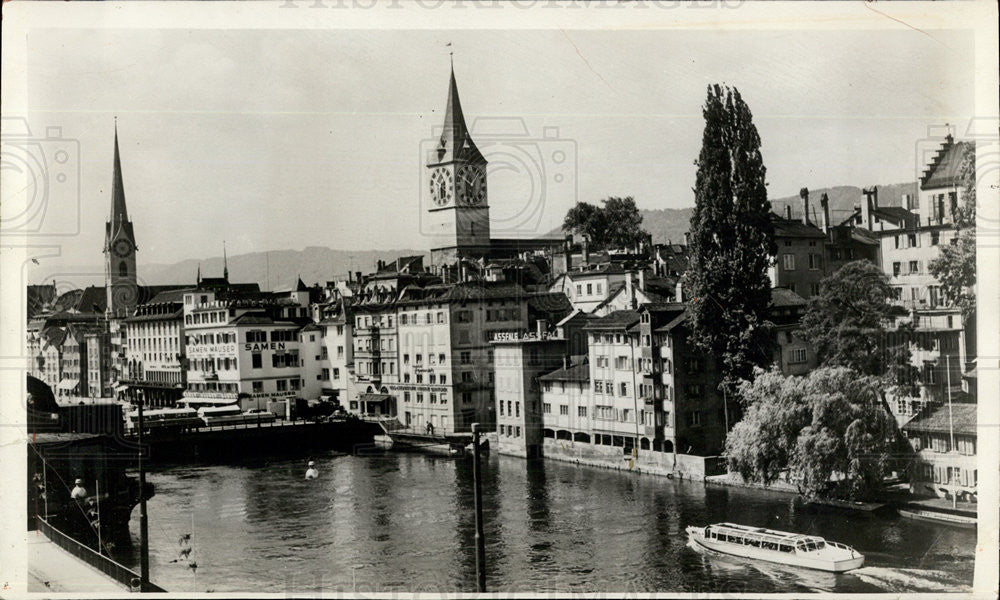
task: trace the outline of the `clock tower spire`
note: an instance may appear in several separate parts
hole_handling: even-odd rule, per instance
[[[487,204],[486,160],[474,142],[466,122],[459,95],[454,68],[452,64],[443,127],[427,153],[425,179],[422,192],[427,219],[428,231],[432,239],[432,264],[439,266],[453,265],[463,258],[479,258],[488,254],[490,246],[489,208]]]
[[[107,312],[108,316],[121,317],[129,316],[137,303],[138,293],[136,270],[136,246],[133,226],[128,216],[123,182],[116,120],[115,125],[113,171],[111,194],[111,210],[107,224],[104,249],[106,274]]]

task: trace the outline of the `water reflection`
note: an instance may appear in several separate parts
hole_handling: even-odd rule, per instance
[[[800,510],[787,496],[581,467],[560,463],[492,456],[484,462],[483,483],[488,589],[493,592],[559,591],[800,592],[815,590],[846,592],[959,590],[971,582],[976,532],[899,519],[864,518]],[[307,482],[303,476],[307,457],[229,462],[225,464],[164,468],[149,475],[158,492],[149,502],[152,578],[171,591],[285,592],[308,591],[371,593],[409,592],[442,593],[475,591],[474,520],[471,459],[395,453],[360,457],[332,452],[314,457],[321,477]],[[729,521],[819,535],[854,546],[867,555],[866,567],[853,574],[835,576],[701,553],[688,546],[684,526]],[[199,567],[196,572],[170,560],[176,558],[178,536],[191,528]],[[137,568],[134,547],[119,558]],[[137,510],[131,525],[134,534],[138,531]]]

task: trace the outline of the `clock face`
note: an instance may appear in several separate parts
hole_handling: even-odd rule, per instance
[[[452,187],[452,177],[450,171],[445,168],[438,168],[432,174],[430,181],[430,196],[435,205],[440,206],[444,206],[451,202],[453,196]]]
[[[129,241],[125,239],[118,239],[113,245],[112,249],[115,254],[119,257],[123,258],[129,255],[132,249],[132,247]]]
[[[470,205],[481,205],[485,203],[486,199],[486,178],[483,170],[472,166],[462,166],[458,172],[458,177],[461,197],[464,202]]]

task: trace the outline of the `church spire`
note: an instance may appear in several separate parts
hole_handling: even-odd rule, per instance
[[[129,221],[128,217],[123,182],[117,128],[117,120],[115,120],[114,143],[114,152],[112,194],[111,211],[109,222],[112,224],[112,232],[116,231],[122,224]]]
[[[229,277],[228,266],[228,262],[226,249],[225,240],[223,241],[224,257],[224,264],[223,277],[228,283]]]
[[[436,149],[436,160],[440,163],[455,160],[463,160],[471,162],[484,163],[486,162],[472,140],[462,111],[453,64],[452,65],[450,75],[449,89],[442,134]]]

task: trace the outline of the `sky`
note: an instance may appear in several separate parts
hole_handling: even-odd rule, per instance
[[[896,183],[915,180],[920,149],[929,127],[966,122],[973,113],[973,44],[965,32],[920,32],[901,28],[897,31],[594,31],[572,30],[475,31],[131,30],[34,29],[27,36],[28,122],[36,138],[50,126],[61,126],[63,140],[45,140],[46,148],[78,148],[79,184],[50,185],[45,228],[80,232],[60,239],[65,264],[102,264],[103,223],[109,211],[115,117],[118,128],[126,196],[139,247],[139,265],[219,256],[224,239],[230,254],[321,246],[342,249],[428,249],[429,241],[421,232],[424,149],[443,119],[451,50],[463,108],[477,144],[490,162],[488,185],[493,235],[508,237],[543,234],[558,226],[574,201],[597,202],[609,196],[633,196],[641,209],[690,207],[703,125],[701,109],[709,83],[737,86],[749,106],[760,134],[770,197],[793,195],[802,187]]]

